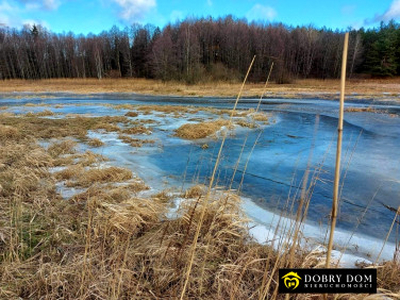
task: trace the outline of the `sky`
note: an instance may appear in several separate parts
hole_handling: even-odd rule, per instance
[[[39,24],[54,32],[59,33],[72,31],[76,34],[100,33],[104,30],[109,30],[114,24],[122,28],[134,23],[151,24],[162,27],[169,23],[173,23],[186,18],[197,18],[211,16],[215,18],[222,17],[230,14],[240,19],[245,18],[249,21],[259,21],[269,23],[281,22],[287,25],[300,26],[312,25],[319,28],[324,27],[343,30],[349,28],[372,27],[379,26],[381,21],[387,22],[392,19],[400,21],[400,0],[336,0],[332,1],[314,0],[305,0],[301,1],[289,0],[203,0],[196,1],[189,0],[0,0],[0,26],[6,26],[20,28],[25,25]]]

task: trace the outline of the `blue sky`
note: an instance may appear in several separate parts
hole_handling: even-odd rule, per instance
[[[355,28],[377,26],[380,21],[388,21],[392,18],[400,22],[400,0],[337,0],[333,1],[311,0],[296,1],[292,0],[208,0],[193,1],[189,0],[0,0],[0,26],[20,27],[26,24],[40,24],[55,32],[71,31],[77,34],[81,33],[86,34],[90,32],[97,34],[116,25],[122,28],[135,22],[144,24],[150,23],[161,27],[168,23],[188,17],[224,16],[231,14],[239,18],[246,18],[250,21],[255,20],[261,20],[265,22],[282,22],[288,25],[313,25],[317,27],[323,27],[345,29],[349,27]]]

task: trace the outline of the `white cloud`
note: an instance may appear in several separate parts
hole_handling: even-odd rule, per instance
[[[213,4],[212,0],[207,0],[207,4],[208,6],[212,6]]]
[[[120,16],[123,20],[130,21],[138,21],[142,19],[150,10],[156,7],[156,0],[113,0],[121,9]]]
[[[13,27],[16,25],[17,14],[18,8],[10,5],[7,1],[4,1],[0,3],[0,24],[2,24],[2,26],[6,26]]]
[[[49,9],[54,10],[58,8],[61,4],[61,2],[57,0],[44,0],[43,3],[44,7]]]
[[[41,1],[33,0],[17,0],[17,2],[24,4],[26,9],[31,10],[43,10],[41,9],[48,10],[57,10],[58,8],[61,4],[61,0],[39,0]]]
[[[24,27],[31,28],[34,26],[32,25],[39,25],[44,28],[49,29],[50,29],[50,27],[48,23],[42,20],[41,20],[25,19],[27,20],[22,20],[22,22],[21,22]]]
[[[391,6],[382,16],[382,20],[384,21],[388,21],[392,19],[396,19],[400,18],[400,0],[396,0],[392,2]]]
[[[382,21],[386,22],[392,20],[392,19],[396,20],[400,18],[400,0],[394,0],[391,5],[389,9],[384,12],[383,14],[378,14],[372,19],[366,19],[364,23],[368,25],[378,22]]]
[[[277,15],[277,13],[275,9],[271,7],[262,5],[260,4],[256,4],[246,13],[246,17],[248,20],[261,21],[267,21],[265,20],[272,21]]]
[[[3,0],[0,4],[0,26],[6,26],[16,28],[21,28],[25,26],[31,27],[33,24],[37,24],[43,27],[49,28],[49,24],[43,20],[33,19],[27,19],[23,20],[20,16],[21,12],[25,12],[23,11],[29,8],[22,8],[14,2],[6,1],[8,0]]]

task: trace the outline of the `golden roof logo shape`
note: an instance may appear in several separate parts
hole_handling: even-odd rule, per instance
[[[301,279],[302,281],[302,278],[295,272],[291,271],[282,277],[283,280],[284,278],[284,283],[287,289],[293,290],[297,288],[299,285]]]

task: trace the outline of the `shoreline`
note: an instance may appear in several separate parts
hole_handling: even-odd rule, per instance
[[[211,98],[221,100],[230,100],[235,101],[236,97],[234,96],[216,96],[208,95],[204,96],[194,95],[186,96],[188,95],[162,94],[147,94],[132,92],[112,92],[90,93],[79,93],[67,91],[53,92],[36,92],[27,91],[23,92],[0,92],[0,101],[5,99],[14,100],[19,100],[23,99],[27,100],[32,99],[49,100],[70,97],[86,100],[93,97],[114,97],[111,99],[101,99],[110,101],[117,100],[131,100],[131,97],[137,96],[142,97],[157,97],[183,99],[207,99]],[[320,92],[304,93],[294,93],[280,92],[278,93],[266,92],[262,98],[262,100],[316,100],[339,101],[339,94],[335,93],[324,93]],[[396,95],[381,93],[383,94],[347,94],[345,100],[348,101],[353,101],[400,102],[400,94]],[[240,98],[239,102],[242,100],[259,100],[260,96],[258,95],[245,95]]]
[[[217,82],[213,83],[202,83],[190,85],[179,82],[164,82],[156,80],[142,79],[122,79],[61,79],[31,80],[10,80],[0,81],[0,97],[18,98],[19,96],[44,98],[55,97],[63,94],[80,96],[82,95],[91,96],[104,94],[105,95],[131,95],[200,98],[212,97],[217,98],[235,98],[240,88],[240,83]],[[339,99],[339,80],[302,79],[290,84],[283,84],[269,83],[262,99],[318,99],[335,100]],[[378,98],[382,100],[400,100],[400,77],[382,80],[375,79],[363,80],[349,79],[346,84],[346,99],[363,100],[370,100]],[[243,99],[260,97],[264,89],[264,83],[247,83],[243,93]]]

